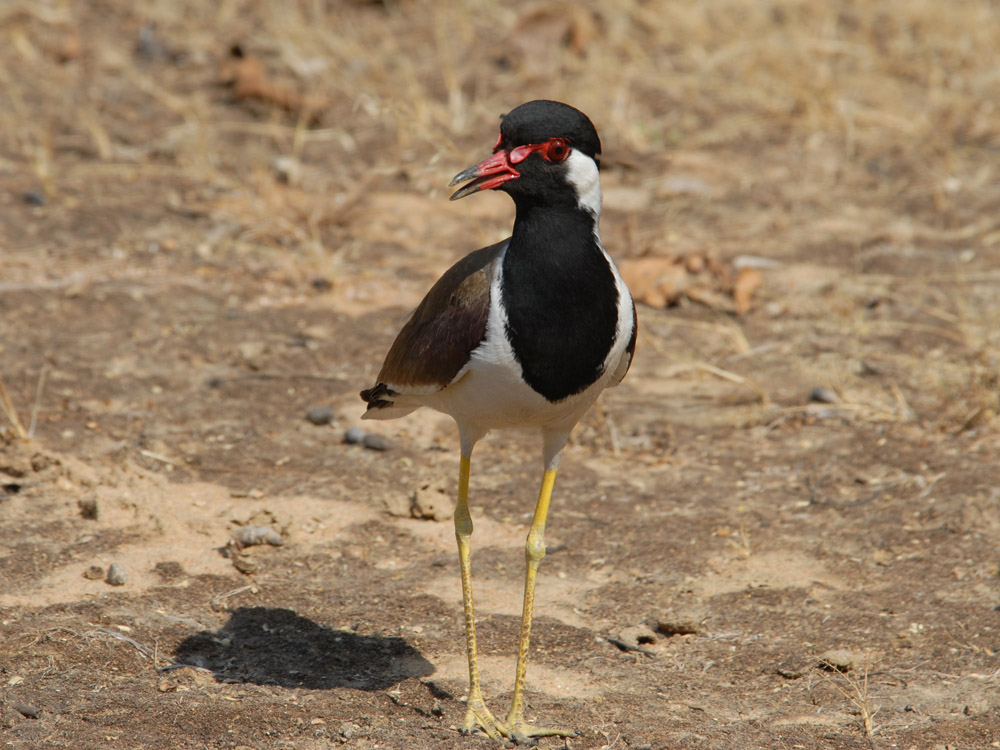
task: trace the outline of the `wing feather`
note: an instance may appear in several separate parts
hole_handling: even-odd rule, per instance
[[[507,240],[469,254],[446,271],[429,291],[397,336],[388,353],[374,386],[361,392],[361,398],[367,402],[370,410],[394,406],[393,397],[406,393],[428,393],[447,387],[467,362],[471,353],[485,338],[490,302],[490,280],[493,263],[499,259],[507,245]]]

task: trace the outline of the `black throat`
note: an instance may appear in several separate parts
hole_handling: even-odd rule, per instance
[[[511,239],[503,261],[501,295],[507,317],[506,331],[526,383],[552,403],[584,390],[599,378],[616,335],[618,320],[618,291],[615,277],[597,239],[596,216],[577,206],[527,206],[519,205]]]

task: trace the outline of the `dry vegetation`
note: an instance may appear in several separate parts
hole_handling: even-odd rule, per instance
[[[357,397],[405,311],[458,254],[505,236],[512,214],[504,195],[448,204],[447,181],[491,147],[499,114],[532,97],[564,99],[592,115],[604,139],[604,243],[623,264],[660,259],[684,279],[670,309],[642,308],[639,357],[628,382],[580,427],[560,487],[567,502],[554,512],[566,549],[548,560],[557,604],[541,622],[533,708],[585,732],[571,747],[816,747],[987,748],[1000,742],[997,647],[1000,450],[1000,6],[986,0],[452,3],[410,2],[14,2],[0,6],[0,722],[13,747],[96,746],[112,735],[135,747],[454,747],[462,690],[460,628],[446,524],[394,517],[395,497],[455,469],[449,427],[429,416],[385,427],[393,452],[354,451],[301,426],[304,407],[332,402],[340,429],[357,419]],[[534,483],[534,451],[506,438],[483,450],[482,554],[489,701],[503,702],[509,649],[523,499]],[[255,557],[250,586],[219,553],[235,520],[257,523],[263,512],[276,512],[295,541]],[[303,635],[292,665],[311,679],[288,683],[272,645],[258,643],[260,663],[192,633],[254,633],[278,623]],[[343,639],[385,669],[358,684],[310,674],[315,639],[336,651]],[[879,673],[818,673],[817,653],[838,646],[873,653]],[[113,590],[79,572],[118,559],[132,566],[130,584]],[[700,613],[691,630],[646,627],[667,610]],[[185,654],[200,654],[203,672],[154,671]],[[728,297],[746,267],[761,274],[734,309]],[[611,648],[645,627],[639,646],[656,658]],[[182,585],[153,565],[179,561],[188,577]],[[98,498],[103,515],[80,518],[82,497]],[[152,720],[190,710],[197,722]]]

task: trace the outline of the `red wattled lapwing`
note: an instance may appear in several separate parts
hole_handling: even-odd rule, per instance
[[[457,422],[461,445],[458,497],[454,516],[462,580],[470,685],[463,734],[481,730],[494,739],[501,735],[524,743],[531,737],[573,734],[564,730],[533,727],[524,720],[524,689],[536,574],[545,552],[544,530],[559,457],[573,427],[605,388],[619,384],[629,368],[635,347],[637,323],[632,296],[600,241],[598,223],[601,207],[599,172],[600,139],[589,117],[572,107],[555,101],[533,101],[521,105],[502,118],[499,137],[491,157],[457,175],[451,184],[468,183],[451,196],[455,200],[489,188],[508,192],[517,209],[511,237],[465,256],[436,282],[395,339],[373,387],[360,393],[368,405],[365,419],[399,418],[424,405],[449,415]],[[468,502],[471,451],[479,439],[496,428],[535,428],[541,432],[544,475],[526,546],[526,571],[523,614],[512,704],[506,720],[495,719],[483,701],[478,672],[470,561],[470,539],[473,529]]]

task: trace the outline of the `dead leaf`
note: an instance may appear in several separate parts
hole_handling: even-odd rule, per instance
[[[763,276],[757,269],[744,268],[737,275],[731,264],[698,254],[684,256],[644,258],[622,261],[619,270],[636,300],[653,307],[665,307],[677,304],[683,297],[714,309],[743,314],[750,310],[753,294],[763,283]]]
[[[676,302],[677,297],[687,274],[686,270],[672,258],[653,257],[625,261],[620,264],[619,271],[629,287],[635,299],[653,307],[665,307]]]
[[[246,55],[239,45],[234,45],[231,49],[229,58],[221,64],[219,72],[219,81],[232,88],[235,96],[239,99],[253,99],[274,105],[303,118],[306,122],[313,123],[317,120],[321,111],[327,104],[323,97],[303,94],[271,81],[262,62],[256,58]]]
[[[763,285],[763,275],[756,269],[747,267],[741,270],[738,275],[732,290],[732,294],[737,314],[744,314],[750,310],[752,302],[752,294]]]

